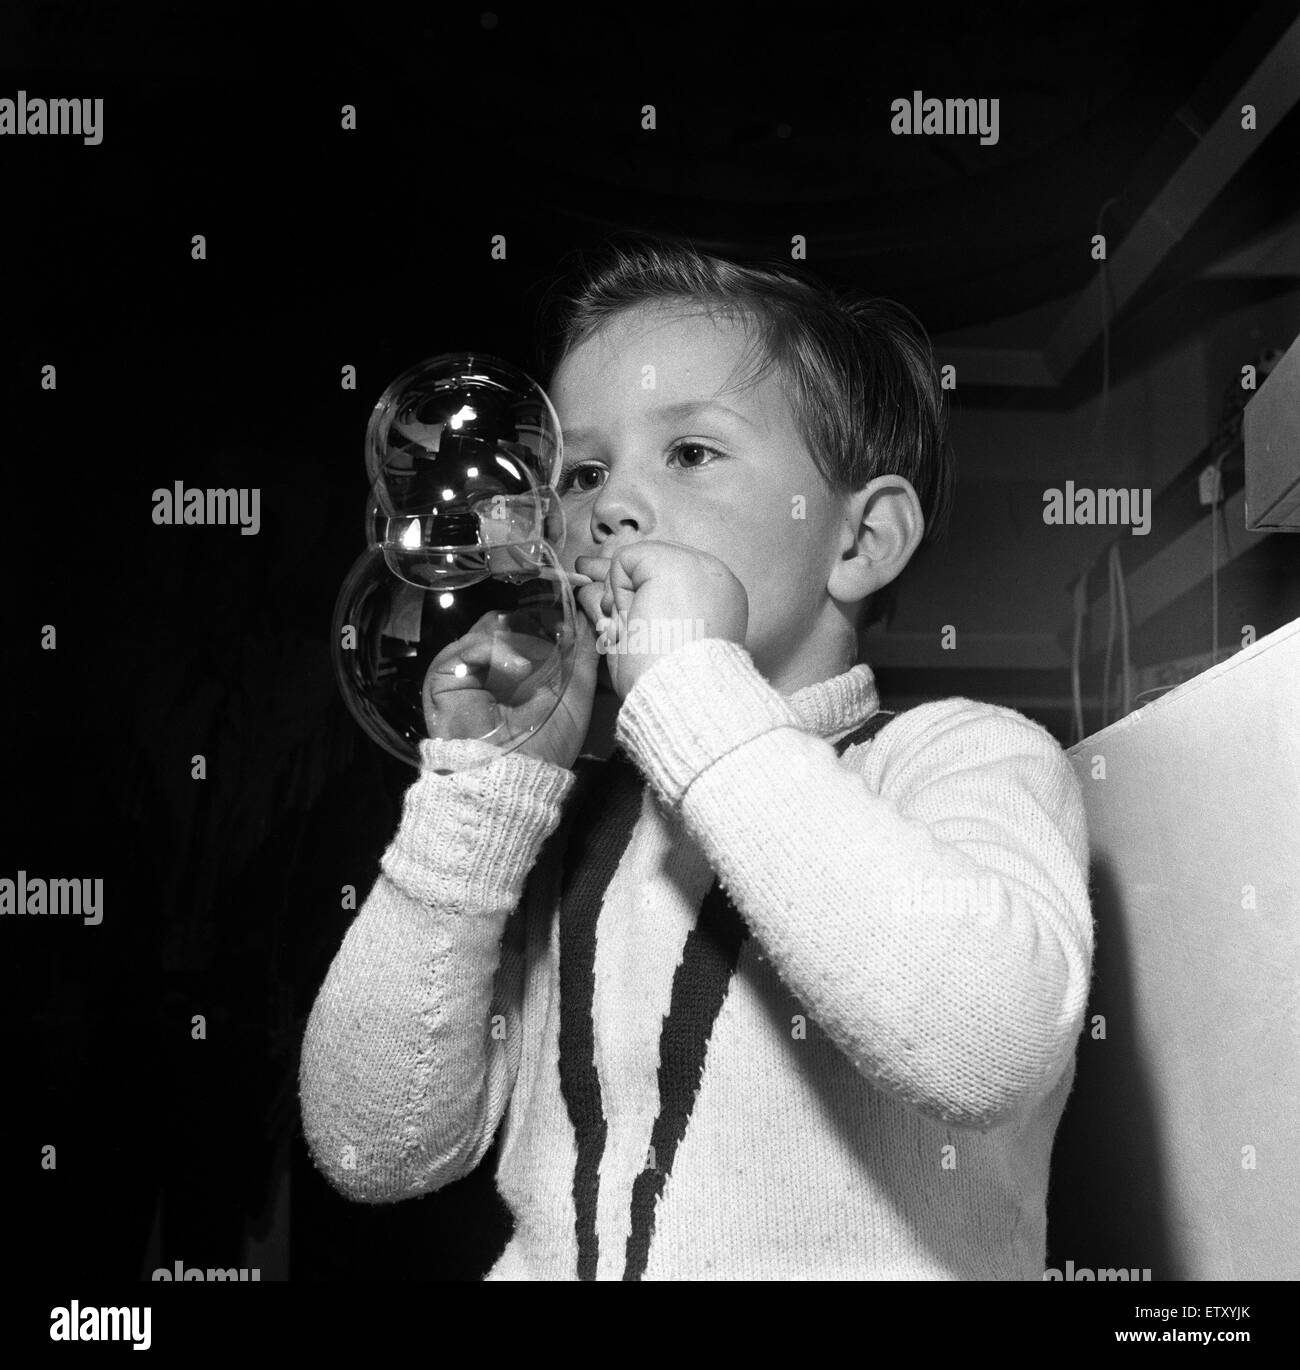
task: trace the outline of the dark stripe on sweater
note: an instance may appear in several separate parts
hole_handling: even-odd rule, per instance
[[[599,1174],[607,1133],[596,1064],[593,1014],[597,925],[608,885],[620,861],[640,811],[644,782],[629,759],[617,752],[605,763],[582,757],[574,768],[578,776],[569,803],[571,807],[560,900],[559,945],[560,1017],[559,1036],[559,1070],[562,1095],[575,1132],[577,1155],[573,1184],[576,1221],[577,1279],[595,1280],[598,1260],[597,1213]]]
[[[645,782],[627,754],[617,747],[607,762],[584,756],[574,765],[577,778],[560,830],[553,835],[563,853],[559,904],[560,984],[559,1070],[561,1090],[575,1135],[577,1154],[573,1184],[578,1279],[593,1280],[597,1274],[599,1170],[608,1134],[595,1059],[594,1001],[597,928],[606,893],[640,813]],[[624,1279],[641,1279],[648,1259],[655,1208],[687,1126],[702,1072],[710,1035],[748,930],[716,880],[704,899],[697,922],[689,934],[673,982],[669,1011],[661,1029],[659,1080],[661,1109],[651,1134],[658,1169],[648,1168],[635,1181],[632,1199],[632,1230],[628,1243]],[[878,714],[835,745],[837,753],[875,733],[892,715]]]
[[[748,936],[748,928],[716,880],[703,901],[698,919],[688,936],[674,976],[669,1009],[661,1027],[658,1075],[660,1111],[651,1133],[654,1165],[646,1167],[634,1182],[631,1204],[631,1228],[627,1243],[624,1280],[641,1280],[646,1267],[653,1230],[655,1206],[670,1173],[678,1146],[684,1137],[698,1090],[713,1025],[727,992],[743,940]]]
[[[697,923],[688,936],[674,977],[669,1009],[661,1029],[658,1074],[660,1109],[651,1133],[652,1160],[635,1180],[631,1200],[631,1226],[626,1248],[624,1281],[637,1281],[644,1276],[653,1235],[656,1206],[663,1191],[688,1124],[698,1092],[712,1030],[730,984],[748,928],[728,895],[715,880],[703,901]],[[873,717],[834,744],[837,755],[873,736],[895,715],[880,710]]]
[[[873,737],[896,716],[896,711],[877,710],[867,721],[857,727],[834,744],[837,755],[842,755],[850,745],[856,745]]]

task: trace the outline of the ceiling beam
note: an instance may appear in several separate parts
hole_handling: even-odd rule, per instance
[[[1118,315],[1254,153],[1266,135],[1242,130],[1242,105],[1253,105],[1266,128],[1277,127],[1300,98],[1300,20],[1298,16],[1220,112],[1216,119],[1125,236],[1108,261],[1112,312]],[[1043,352],[1047,370],[1062,382],[1098,336],[1102,317],[1098,289],[1086,287],[1071,305]],[[1194,116],[1184,108],[1176,118],[1195,133]],[[1100,286],[1101,269],[1095,279]]]
[[[1265,130],[1279,126],[1300,99],[1300,20],[1297,16],[1271,46],[1250,75],[1224,103],[1215,121],[1203,131],[1190,103],[1179,110],[1174,122],[1178,129],[1198,136],[1195,144],[1108,258],[1111,317],[1129,303],[1268,136],[1241,129],[1242,105],[1253,105]],[[1095,276],[1069,303],[1048,342],[1040,349],[1001,345],[984,347],[969,342],[969,333],[949,348],[940,334],[933,340],[939,363],[956,365],[958,384],[1003,387],[1059,387],[1102,332],[1101,267]]]

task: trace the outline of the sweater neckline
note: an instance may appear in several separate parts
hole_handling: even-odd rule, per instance
[[[867,663],[858,663],[841,674],[810,684],[783,697],[808,730],[828,740],[835,741],[870,718],[880,707],[879,693],[872,668]]]

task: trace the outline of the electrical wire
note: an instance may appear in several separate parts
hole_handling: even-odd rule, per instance
[[[1074,720],[1074,734],[1072,744],[1082,741],[1085,735],[1085,727],[1082,702],[1081,677],[1082,636],[1084,619],[1086,614],[1088,569],[1075,582],[1073,594],[1073,607],[1074,627],[1071,657],[1071,684]]]
[[[1109,412],[1110,333],[1114,300],[1109,268],[1109,243],[1102,258],[1099,276],[1102,336],[1102,388],[1099,412],[1094,431],[1098,461],[1104,456]],[[1074,696],[1075,723],[1082,739],[1084,725],[1080,679],[1080,643],[1083,619],[1086,612],[1086,587],[1089,567],[1075,585],[1075,644],[1072,662],[1072,688]],[[1109,722],[1109,672],[1114,630],[1115,604],[1114,573],[1109,576],[1110,616],[1102,697],[1102,728]],[[1102,237],[1102,222],[1107,212],[1119,199],[1113,195],[1101,204],[1096,217],[1095,234]]]
[[[1115,542],[1111,549],[1111,565],[1113,577],[1117,587],[1120,612],[1122,669],[1123,673],[1122,716],[1126,717],[1133,710],[1132,688],[1132,673],[1130,653],[1131,641],[1128,596],[1119,543]]]
[[[1101,263],[1101,270],[1098,277],[1101,290],[1101,313],[1103,354],[1101,403],[1095,432],[1104,444],[1109,407],[1110,329],[1114,300],[1109,268],[1109,244],[1107,244]],[[1098,210],[1095,228],[1096,236],[1102,236],[1101,225],[1107,210],[1117,202],[1118,196],[1113,196],[1106,200]]]
[[[1108,558],[1108,629],[1102,693],[1102,728],[1110,722],[1111,665],[1118,615],[1122,679],[1117,705],[1126,717],[1141,698],[1176,688],[1172,686],[1155,687],[1134,696],[1130,654],[1131,634],[1127,588],[1118,541],[1111,545]],[[1226,447],[1213,461],[1214,481],[1211,493],[1211,610],[1212,626],[1211,665],[1217,664],[1219,637],[1219,605],[1218,576],[1219,562],[1217,513],[1222,520],[1225,550],[1231,555],[1230,531],[1222,491],[1222,464],[1232,450]],[[1074,627],[1071,657],[1071,687],[1073,711],[1074,742],[1082,741],[1085,733],[1081,678],[1083,624],[1086,616],[1089,566],[1073,585],[1073,611]],[[1100,411],[1094,433],[1098,440],[1099,453],[1104,452],[1109,403],[1110,325],[1114,304],[1108,252],[1102,259],[1100,277],[1103,357]],[[1101,224],[1107,210],[1117,202],[1118,197],[1111,197],[1100,206],[1096,221],[1096,233],[1101,236]],[[1231,422],[1232,415],[1221,421],[1214,440],[1216,445]]]
[[[1108,621],[1106,651],[1103,670],[1102,691],[1102,713],[1101,728],[1106,727],[1110,720],[1110,669],[1114,642],[1116,611],[1114,576],[1108,562],[1107,586],[1108,592]]]
[[[1132,672],[1130,654],[1130,623],[1127,590],[1118,540],[1111,544],[1108,555],[1108,625],[1106,655],[1103,671],[1102,728],[1110,723],[1111,661],[1118,627],[1121,667],[1121,683],[1116,704],[1118,710],[1117,719],[1128,716],[1132,709]]]
[[[1228,452],[1224,450],[1211,465],[1214,473],[1211,495],[1211,509],[1210,516],[1212,535],[1211,570],[1212,596],[1212,631],[1211,664],[1216,664],[1219,639],[1219,611],[1218,574],[1219,565],[1217,512],[1223,522],[1225,551],[1231,554],[1230,535],[1226,512],[1226,504],[1222,498],[1222,488],[1221,469]]]

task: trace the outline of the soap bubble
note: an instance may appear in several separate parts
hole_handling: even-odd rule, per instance
[[[548,396],[528,375],[509,363],[483,353],[466,353],[436,356],[404,372],[385,391],[372,412],[366,434],[367,476],[380,493],[380,506],[386,511],[384,492],[412,513],[422,500],[430,504],[457,503],[472,495],[527,495],[540,486],[555,486],[563,458],[559,422]]]
[[[349,710],[368,735],[391,754],[419,768],[425,739],[479,744],[440,749],[438,768],[448,771],[479,765],[520,745],[550,719],[572,677],[576,644],[576,604],[556,551],[544,539],[511,544],[441,549],[372,546],[359,556],[336,601],[332,634],[335,674]]]
[[[423,558],[434,563],[449,561],[444,554],[455,549],[471,554],[492,547],[525,547],[545,541],[555,548],[563,547],[566,525],[560,495],[550,486],[538,486],[524,493],[507,493],[496,490],[469,490],[458,499],[450,496],[451,486],[439,487],[440,502],[412,483],[393,488],[382,473],[368,500],[365,532],[368,545],[389,548],[409,566]]]
[[[520,745],[550,719],[573,675],[577,606],[557,553],[564,540],[564,514],[554,486],[563,457],[556,413],[541,386],[511,364],[479,352],[436,356],[404,372],[384,392],[371,414],[366,435],[366,466],[371,483],[365,523],[366,549],[354,564],[336,601],[332,641],[336,676],[348,708],[369,736],[392,754],[418,767],[428,761],[444,772],[479,765]],[[423,745],[430,741],[440,744],[432,757]]]

